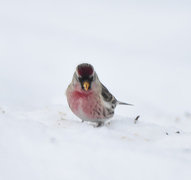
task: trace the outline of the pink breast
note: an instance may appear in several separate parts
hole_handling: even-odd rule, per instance
[[[71,94],[70,99],[70,107],[74,114],[76,114],[79,118],[82,114],[88,118],[86,119],[93,119],[93,110],[96,105],[96,101],[95,94],[92,92],[81,92],[75,91]]]

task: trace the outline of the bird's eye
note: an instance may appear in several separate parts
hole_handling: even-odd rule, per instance
[[[90,76],[89,79],[91,81],[93,81],[93,76]]]
[[[82,77],[80,76],[77,77],[78,81],[82,82],[80,81],[82,81]]]

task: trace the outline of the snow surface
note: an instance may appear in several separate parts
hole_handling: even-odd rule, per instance
[[[10,1],[0,0],[0,7],[0,180],[53,180],[74,179],[95,180],[99,179],[161,180],[191,180],[191,87],[190,83],[191,73],[191,2],[184,0],[180,2],[170,0],[157,2],[147,1],[48,1],[41,0],[25,1]],[[84,61],[93,65],[102,82],[118,100],[134,104],[134,106],[118,106],[112,119],[108,121],[104,127],[95,128],[90,124],[81,122],[70,110],[66,102],[65,91],[72,78],[76,66]],[[135,124],[134,119],[140,114],[139,120]]]

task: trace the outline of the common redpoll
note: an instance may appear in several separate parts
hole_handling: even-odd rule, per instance
[[[106,120],[112,117],[113,117],[115,108],[117,104],[128,105],[132,105],[122,102],[118,101],[107,89],[100,81],[92,65],[85,63],[78,65],[74,74],[73,77],[72,81],[68,87],[66,91],[67,100],[70,108],[75,115],[79,117],[82,121],[87,121],[96,123],[97,127],[103,125]]]

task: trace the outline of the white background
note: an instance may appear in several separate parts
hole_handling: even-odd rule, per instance
[[[0,179],[6,180],[13,179],[40,179],[132,179],[191,179],[191,153],[191,87],[190,83],[191,71],[191,1],[106,1],[47,1],[43,0],[23,1],[10,1],[0,0],[0,7],[0,157]],[[65,91],[72,78],[74,72],[77,65],[84,62],[91,63],[94,67],[101,81],[118,100],[134,104],[134,107],[124,106],[116,107],[116,114],[109,124],[104,127],[97,129],[86,123],[82,123],[68,108],[65,95]],[[138,124],[134,124],[133,120],[137,115],[141,115]]]

